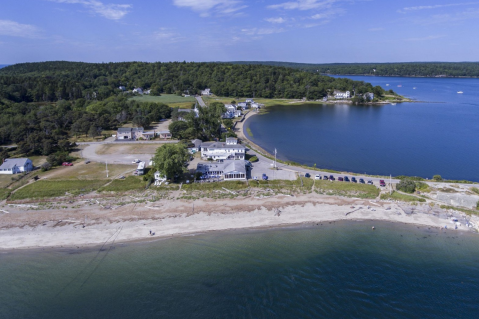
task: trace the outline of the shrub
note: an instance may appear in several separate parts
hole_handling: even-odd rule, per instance
[[[442,175],[434,175],[433,178],[434,181],[442,181],[443,180],[441,176]]]
[[[477,194],[479,194],[479,189],[476,187],[471,187],[470,190]]]
[[[41,171],[44,172],[49,170],[53,167],[52,166],[49,162],[46,162],[42,164],[41,167]]]
[[[251,163],[256,162],[258,161],[258,157],[257,156],[253,156],[249,158],[249,160]]]
[[[479,211],[479,200],[476,204],[476,209],[478,209]]]
[[[405,179],[403,180],[402,180],[397,184],[396,189],[407,193],[413,193],[416,189],[416,184],[415,182],[410,180]]]

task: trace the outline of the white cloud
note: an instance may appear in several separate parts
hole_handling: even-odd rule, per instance
[[[154,38],[160,41],[165,42],[172,43],[181,41],[185,39],[187,39],[186,38],[180,35],[180,34],[169,28],[161,28],[153,34]]]
[[[242,10],[248,6],[243,5],[243,1],[237,0],[173,0],[173,4],[178,7],[190,8],[194,11],[199,12],[202,17],[206,17],[210,15],[213,10],[217,15],[233,15],[237,14]]]
[[[424,41],[433,40],[445,37],[445,35],[432,35],[430,36],[422,37],[412,38],[408,38],[404,40],[406,41]]]
[[[368,31],[375,32],[379,31],[383,31],[385,29],[381,27],[376,27],[378,28],[372,28],[368,29]]]
[[[39,37],[40,30],[35,26],[26,24],[21,24],[17,22],[9,20],[0,20],[0,35],[12,36],[17,37],[35,38]]]
[[[340,0],[298,0],[294,1],[286,2],[274,5],[270,5],[266,8],[273,9],[296,10],[305,10],[320,9],[324,9],[331,8],[333,4]]]
[[[263,19],[266,21],[271,23],[278,24],[284,23],[288,20],[281,17],[276,17],[278,18],[269,18]]]
[[[249,35],[266,35],[284,32],[285,30],[282,28],[247,28],[241,30],[244,34]]]
[[[444,14],[432,15],[431,17],[423,18],[417,18],[414,22],[421,25],[425,25],[442,24],[458,22],[471,19],[479,19],[479,9],[470,9],[465,11],[451,14]]]
[[[105,4],[99,1],[95,0],[48,0],[50,1],[58,3],[77,4],[81,4],[89,9],[93,12],[102,16],[108,19],[114,20],[118,20],[124,17],[129,11],[132,7],[132,5],[126,4]]]
[[[468,2],[466,3],[456,3],[444,4],[434,5],[422,6],[406,7],[400,10],[397,11],[400,13],[404,13],[422,10],[426,10],[443,8],[450,7],[459,6],[463,6],[474,5],[479,4],[479,2]]]

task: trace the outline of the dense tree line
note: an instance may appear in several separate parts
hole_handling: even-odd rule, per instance
[[[141,103],[129,100],[123,96],[114,96],[101,101],[88,101],[82,98],[71,101],[63,100],[53,103],[49,102],[41,103],[17,103],[5,100],[0,100],[0,145],[15,143],[21,153],[29,155],[49,155],[61,151],[69,151],[73,145],[67,140],[73,136],[89,136],[93,137],[101,135],[103,130],[112,130],[129,121],[141,126],[148,126],[151,122],[170,117],[171,109],[166,104],[150,103]]]
[[[129,90],[136,87],[149,88],[158,93],[184,93],[195,94],[208,87],[218,96],[280,98],[307,98],[313,100],[322,98],[335,89],[366,92],[374,90],[371,84],[360,81],[333,78],[292,68],[262,65],[237,65],[221,63],[188,63],[184,62],[158,63],[127,62],[121,63],[88,63],[55,61],[57,62],[29,63],[17,64],[0,69],[0,97],[19,102],[40,102],[83,99],[88,100],[102,100],[120,93],[119,86],[124,86]]]
[[[403,76],[434,77],[440,76],[455,77],[479,77],[479,62],[422,62],[400,63],[345,63],[323,64],[292,63],[288,62],[240,62],[231,62],[235,64],[265,65],[287,67],[294,68],[315,73],[337,75],[365,75],[388,76]]]

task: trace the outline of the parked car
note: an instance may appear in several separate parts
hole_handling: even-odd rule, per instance
[[[344,180],[345,182],[349,182],[350,181],[348,177],[346,176],[345,175]]]
[[[373,181],[372,180],[368,180],[367,184],[373,185]]]
[[[317,174],[316,176],[315,174],[315,179],[318,180],[322,179],[321,178],[319,174]]]
[[[306,178],[310,178],[312,176],[308,173],[304,173],[306,174],[304,175]]]
[[[363,178],[360,178],[359,181],[359,183],[365,184],[365,182]]]
[[[354,177],[352,177],[351,180],[353,183],[357,183],[357,179]]]
[[[344,181],[343,177],[338,177],[338,181]]]
[[[380,182],[379,182],[381,187],[385,187],[386,185],[384,180],[380,180]]]
[[[90,162],[90,160],[86,160],[85,163],[85,164],[89,164]]]
[[[268,176],[264,173],[262,175],[262,179],[264,180],[268,180]]]
[[[323,178],[323,180],[327,180],[330,178],[326,175],[324,175]]]
[[[330,175],[329,178],[331,181],[335,181],[335,179],[333,175]]]
[[[140,159],[135,159],[131,162],[135,164],[136,164],[142,161],[138,160]]]
[[[73,163],[69,162],[64,162],[63,161],[62,166],[73,166]]]

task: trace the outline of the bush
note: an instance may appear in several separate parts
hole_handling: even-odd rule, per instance
[[[442,181],[443,180],[441,176],[442,175],[434,175],[433,178],[434,181]]]
[[[414,193],[414,192],[416,189],[416,184],[415,182],[410,180],[405,179],[403,180],[402,180],[397,184],[396,189],[407,193]]]
[[[476,187],[471,187],[470,190],[477,194],[479,194],[479,189]]]
[[[64,162],[71,162],[77,159],[71,156],[66,152],[57,152],[53,154],[52,154],[47,157],[47,162],[53,166],[59,166]]]
[[[479,200],[476,205],[476,209],[478,209],[479,211]]]
[[[52,167],[52,165],[48,162],[46,162],[41,165],[41,170],[42,172],[49,171]]]

